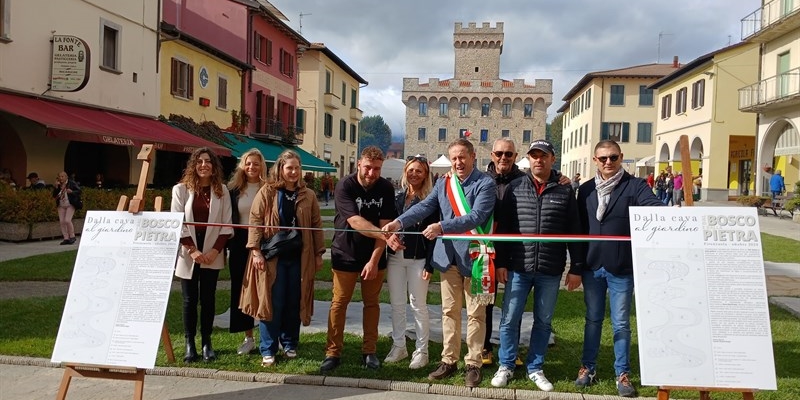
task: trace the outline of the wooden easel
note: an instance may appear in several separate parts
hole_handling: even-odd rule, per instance
[[[684,194],[683,199],[686,206],[693,206],[693,180],[691,166],[691,157],[688,138],[688,135],[681,135],[679,139],[679,147],[681,155],[681,172],[683,176],[683,185],[682,189]]]
[[[717,388],[697,387],[680,387],[664,386],[658,388],[657,396],[657,400],[669,400],[670,391],[674,390],[699,391],[700,395],[700,400],[711,400],[711,392],[741,392],[744,400],[754,400],[754,390],[752,389]]]
[[[143,395],[145,370],[139,368],[67,363],[63,365],[65,369],[55,400],[65,400],[72,377],[98,378],[133,381],[135,385],[133,399],[141,400]],[[144,144],[136,159],[142,161],[142,166],[136,194],[130,201],[128,212],[135,214],[144,211],[145,200],[144,196],[153,150],[153,144]],[[162,326],[161,338],[167,358],[170,363],[175,363],[174,352],[166,320]],[[128,197],[123,194],[120,198],[116,211],[124,211],[128,202]],[[162,211],[162,198],[159,196],[154,199],[154,211]]]

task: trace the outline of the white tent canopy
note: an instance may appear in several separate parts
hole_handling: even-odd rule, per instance
[[[381,176],[385,178],[391,178],[392,181],[399,182],[402,176],[405,163],[402,159],[391,158],[385,160],[382,166],[381,171]]]
[[[635,163],[636,167],[650,167],[654,166],[655,155],[651,155],[640,159]]]
[[[524,170],[530,169],[530,165],[529,160],[526,156],[524,156],[515,164],[517,165],[519,169]]]
[[[430,164],[431,167],[444,167],[449,168],[451,167],[451,163],[447,156],[443,155],[437,159]]]

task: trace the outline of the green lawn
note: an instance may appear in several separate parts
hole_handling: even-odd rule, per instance
[[[50,358],[66,297],[49,297],[33,299],[0,301],[0,354]],[[572,383],[576,375],[581,351],[583,316],[582,295],[578,292],[560,292],[554,324],[558,337],[556,346],[550,349],[547,358],[546,371],[556,390],[562,392],[577,392]],[[800,398],[800,363],[796,362],[800,349],[797,334],[800,329],[800,320],[779,308],[770,306],[772,331],[779,391],[755,393],[758,400],[779,400]],[[441,343],[430,343],[431,362],[427,368],[415,371],[409,370],[406,361],[385,365],[377,371],[364,370],[360,365],[360,337],[346,334],[343,364],[331,375],[340,376],[416,382],[427,382],[427,374],[435,368],[441,349]],[[209,364],[197,363],[195,367],[250,372],[262,372],[259,355],[239,356],[235,352],[242,339],[242,334],[231,334],[222,329],[216,329],[213,338],[219,360]],[[294,360],[281,359],[269,372],[318,375],[320,363],[324,357],[326,333],[302,334],[298,358]],[[612,372],[613,358],[609,324],[607,319],[599,360],[599,383],[587,389],[584,393],[612,395],[616,394]],[[178,361],[174,365],[183,366],[181,350],[184,346],[181,317],[181,293],[172,293],[166,317]],[[525,378],[524,370],[518,370],[509,388],[536,390],[535,386]],[[217,312],[225,311],[229,302],[229,290],[220,290],[217,294]],[[378,342],[378,356],[382,359],[391,347],[391,340],[383,335]],[[496,367],[483,368],[484,376],[482,387],[490,387],[489,381]],[[638,366],[637,337],[633,335],[631,364]],[[458,374],[442,383],[463,386],[463,372]],[[697,392],[675,392],[672,398],[698,398]],[[640,396],[656,396],[655,387],[641,387]],[[160,348],[156,365],[168,366],[165,353]],[[731,393],[714,394],[714,399],[736,399],[741,397]],[[326,320],[326,310],[316,310],[315,320]],[[330,298],[330,291],[316,291],[320,299]],[[408,341],[409,348],[413,350],[413,341]],[[632,378],[638,386],[638,375]],[[635,316],[632,322],[635,330]]]

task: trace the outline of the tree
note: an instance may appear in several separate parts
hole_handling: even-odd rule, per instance
[[[564,113],[558,113],[553,119],[549,125],[548,140],[553,144],[558,160],[561,160],[562,142],[563,118]]]
[[[382,150],[385,154],[387,152],[391,143],[392,133],[390,128],[379,114],[374,116],[367,116],[363,118],[360,124],[359,137],[359,153],[366,147],[372,145],[376,146]]]

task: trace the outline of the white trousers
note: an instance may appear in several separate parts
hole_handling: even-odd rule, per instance
[[[429,281],[422,278],[422,274],[424,269],[425,259],[404,259],[402,250],[388,257],[387,275],[392,313],[391,317],[393,330],[392,337],[394,346],[405,347],[405,336],[407,319],[406,314],[406,306],[409,302],[415,318],[416,350],[427,354],[430,334],[429,323],[429,316],[427,304],[427,295]]]

